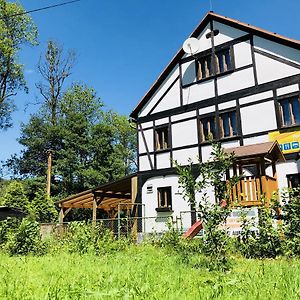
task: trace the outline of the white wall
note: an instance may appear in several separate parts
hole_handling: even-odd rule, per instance
[[[252,67],[244,70],[238,71],[231,74],[222,76],[217,79],[218,89],[218,94],[220,95],[232,92],[249,87],[254,86],[254,80],[253,69]]]
[[[169,175],[165,176],[159,176],[148,179],[145,183],[142,188],[142,203],[145,204],[145,217],[155,217],[146,219],[146,232],[152,232],[154,231],[158,232],[165,231],[167,228],[163,219],[159,219],[163,217],[172,216],[175,220],[176,216],[180,218],[180,211],[189,211],[190,209],[188,204],[178,192],[183,193],[178,187],[178,175]],[[171,185],[172,189],[172,206],[173,212],[158,212],[155,210],[158,206],[157,192],[157,188],[162,187],[166,187]],[[147,185],[152,185],[153,189],[153,194],[147,194]],[[154,220],[157,218],[157,222],[153,222],[153,218]]]
[[[139,171],[144,171],[151,170],[151,168],[149,160],[147,155],[143,155],[145,156],[140,156],[139,159]],[[154,165],[154,156],[152,155],[150,155],[150,158],[152,162],[152,165]]]
[[[213,79],[197,84],[193,85],[189,87],[183,88],[183,103],[184,105],[189,104],[207,99],[214,97],[215,97],[214,80]]]
[[[215,31],[217,29],[221,32],[216,36],[214,38],[214,42],[215,46],[219,45],[221,44],[232,40],[247,34],[247,32],[242,31],[223,24],[219,22],[215,21],[213,21],[213,27]]]
[[[179,150],[174,150],[173,153],[173,159],[177,161],[178,163],[182,165],[186,165],[189,163],[189,159],[194,163],[198,163],[199,152],[198,151],[198,147],[193,147],[191,148]]]
[[[143,132],[148,148],[149,152],[153,152],[154,150],[153,132],[153,129],[146,129],[148,130],[144,130]],[[139,154],[146,153],[146,146],[141,132],[138,132],[139,142]]]
[[[275,109],[273,101],[268,101],[263,103],[241,108],[241,114],[242,130],[244,135],[263,131],[277,129]]]
[[[249,41],[245,41],[247,42],[242,42],[234,45],[233,47],[234,51],[235,64],[236,68],[239,68],[247,65],[252,64],[252,57],[251,50],[251,46]]]
[[[171,166],[170,153],[168,152],[164,153],[157,153],[156,158],[157,169],[159,169],[170,168]]]
[[[268,82],[286,77],[298,74],[300,73],[300,70],[296,68],[290,66],[281,62],[277,61],[273,59],[257,53],[255,53],[255,57],[257,74],[258,83],[260,84]]]
[[[278,182],[278,186],[280,190],[281,189],[288,186],[287,177],[286,178],[287,175],[296,174],[300,173],[300,162],[298,161],[291,160],[283,163],[278,163],[276,166]]]
[[[158,90],[155,93],[144,106],[142,109],[139,113],[139,117],[142,117],[147,115],[151,110],[157,102],[171,85],[179,74],[179,68],[178,63],[174,69],[173,69],[169,75],[160,86]],[[178,106],[177,100],[173,102],[165,101],[171,105],[169,108],[173,108]]]
[[[172,125],[172,142],[173,148],[178,147],[195,144],[198,142],[197,131],[197,121],[198,120],[194,119],[193,120],[185,121],[178,123]]]

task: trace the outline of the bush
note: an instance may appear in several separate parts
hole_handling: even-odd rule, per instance
[[[23,255],[32,254],[37,255],[44,254],[46,250],[40,236],[40,227],[38,223],[24,218],[18,228],[14,232],[10,232],[7,239],[6,248],[10,255]]]

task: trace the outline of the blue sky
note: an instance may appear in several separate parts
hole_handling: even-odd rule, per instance
[[[29,89],[29,94],[19,93],[14,99],[18,109],[13,115],[14,127],[4,132],[0,132],[1,141],[0,160],[5,160],[21,149],[16,140],[20,133],[20,123],[28,121],[30,114],[35,112],[37,106],[31,105],[24,111],[25,104],[34,102],[39,96],[34,84],[40,80],[36,68],[37,62],[49,39],[53,39],[63,45],[65,49],[74,49],[77,54],[77,61],[70,80],[67,85],[74,81],[85,83],[90,86],[94,87],[106,106],[122,114],[129,114],[182,44],[210,8],[210,0],[105,0],[82,0],[73,4],[35,13],[31,15],[39,30],[39,47],[25,47],[20,55],[20,60],[25,66],[25,75]],[[212,0],[213,10],[217,13],[293,38],[300,40],[299,18],[300,0],[285,1],[279,0]],[[59,3],[66,0],[20,0],[19,2],[28,10]]]

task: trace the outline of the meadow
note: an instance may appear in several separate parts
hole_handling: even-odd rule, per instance
[[[3,253],[0,254],[0,299],[141,299],[262,299],[300,299],[300,260],[283,258],[254,260],[236,257],[232,259],[232,268],[229,272],[210,271],[201,264],[201,256],[195,255],[187,264],[178,253],[150,245],[131,245],[123,250],[101,255],[60,252],[56,254],[47,254],[43,256],[9,256]]]

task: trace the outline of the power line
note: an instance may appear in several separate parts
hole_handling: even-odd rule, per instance
[[[17,16],[27,14],[34,12],[36,12],[53,8],[66,5],[77,2],[81,1],[79,0],[72,0],[74,1],[69,1],[53,5],[40,8],[28,11],[22,12],[23,13],[18,13],[10,15],[4,17],[0,17],[0,19],[8,18]]]

